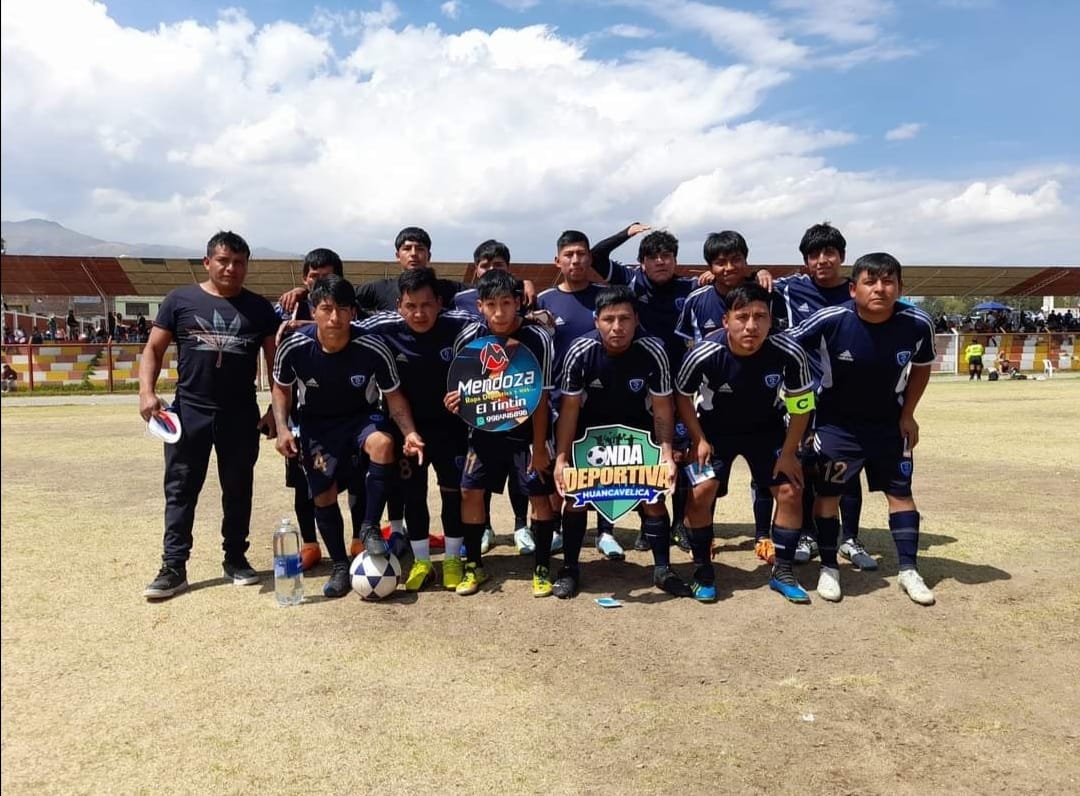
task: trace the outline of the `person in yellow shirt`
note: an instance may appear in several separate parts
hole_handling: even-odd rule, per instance
[[[969,380],[981,380],[983,369],[983,363],[982,358],[985,351],[984,347],[979,337],[975,337],[972,342],[965,348],[965,357],[967,361],[969,369]]]

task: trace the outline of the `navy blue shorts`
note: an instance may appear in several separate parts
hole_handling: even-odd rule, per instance
[[[815,433],[814,448],[818,456],[818,471],[815,487],[819,496],[834,497],[844,492],[844,485],[865,469],[870,490],[883,492],[896,497],[912,497],[913,458],[909,452],[905,452],[898,426],[865,426],[858,428],[844,428],[834,425],[819,425]]]
[[[502,494],[507,477],[516,479],[521,493],[530,496],[548,496],[555,492],[552,468],[546,470],[544,479],[528,469],[531,445],[527,441],[511,439],[504,434],[474,431],[470,434],[461,481],[462,489],[482,489]]]
[[[404,488],[408,491],[414,479],[417,483],[415,489],[423,491],[426,500],[427,473],[429,466],[434,469],[438,485],[443,488],[453,490],[460,488],[466,453],[468,445],[467,430],[464,424],[451,420],[443,427],[416,428],[425,443],[423,461],[423,465],[419,464],[417,457],[406,457],[401,453],[398,459],[399,477]],[[396,437],[401,440],[400,434]]]
[[[368,460],[362,449],[368,437],[375,432],[392,433],[392,425],[381,414],[359,417],[306,419],[301,429],[300,446],[300,456],[309,487],[309,492],[312,497],[318,496],[334,486],[341,490],[358,483],[366,470]]]
[[[777,478],[773,478],[773,471],[782,448],[786,432],[782,426],[776,429],[743,434],[713,433],[706,429],[705,436],[714,449],[713,456],[710,462],[715,472],[715,479],[719,484],[717,496],[722,497],[727,494],[731,467],[737,457],[742,456],[748,464],[753,482],[759,486],[767,487],[776,486],[787,482],[787,478],[782,474]]]

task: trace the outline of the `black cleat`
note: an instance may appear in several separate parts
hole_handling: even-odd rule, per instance
[[[680,578],[668,567],[657,567],[654,571],[654,585],[660,589],[676,597],[693,597],[694,593],[690,586]]]
[[[188,588],[188,583],[186,577],[186,571],[183,566],[175,567],[163,565],[154,580],[144,589],[143,596],[148,600],[164,600]]]
[[[559,575],[552,587],[552,594],[560,599],[569,599],[573,597],[577,594],[579,586],[579,572],[565,567],[559,571]]]
[[[323,593],[325,597],[332,599],[343,597],[351,591],[351,579],[348,562],[334,562],[332,574],[323,588]]]

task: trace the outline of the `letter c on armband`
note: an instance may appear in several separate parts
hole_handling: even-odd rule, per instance
[[[804,394],[785,398],[785,402],[788,413],[794,415],[810,413],[815,407],[815,402],[814,393],[810,392]]]

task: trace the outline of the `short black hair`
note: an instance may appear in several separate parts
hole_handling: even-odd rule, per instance
[[[399,297],[403,297],[406,293],[415,294],[426,288],[430,288],[437,300],[439,298],[438,279],[436,272],[432,269],[409,269],[402,272],[399,276],[397,281],[399,292]]]
[[[743,236],[736,231],[727,230],[711,233],[707,236],[703,246],[703,254],[706,265],[710,265],[719,255],[729,255],[733,253],[741,253],[744,258],[748,257],[748,246]]]
[[[839,230],[826,221],[809,227],[804,234],[799,245],[799,250],[803,257],[804,263],[811,256],[825,248],[830,247],[835,248],[843,259],[846,254],[846,240]]]
[[[316,308],[324,301],[329,299],[340,307],[355,307],[356,301],[355,290],[352,284],[342,276],[335,274],[329,274],[318,278],[313,285],[309,295],[309,302],[312,308]]]
[[[524,296],[521,284],[509,272],[499,269],[491,269],[484,273],[477,283],[477,297],[481,301],[509,296],[520,299]]]
[[[649,233],[640,241],[638,255],[638,262],[642,264],[647,256],[657,256],[661,254],[670,252],[674,257],[678,256],[679,243],[677,238],[667,231],[660,230]]]
[[[864,272],[875,279],[884,276],[895,276],[898,281],[902,281],[902,267],[899,261],[890,254],[883,252],[876,252],[866,254],[858,258],[853,266],[851,277],[852,281],[858,281],[860,275]]]
[[[755,302],[763,302],[769,310],[771,315],[770,293],[756,283],[748,283],[737,286],[728,292],[724,299],[728,312],[735,311]]]
[[[339,255],[335,252],[327,248],[316,248],[307,253],[303,262],[302,276],[306,277],[312,270],[324,268],[330,265],[333,273],[339,276],[343,276],[343,263]]]
[[[556,251],[559,252],[565,247],[573,244],[584,243],[586,247],[589,247],[589,240],[586,234],[578,230],[565,230],[559,236],[556,243]]]
[[[236,253],[242,254],[249,259],[251,255],[250,248],[246,241],[239,235],[231,231],[219,231],[210,238],[207,244],[206,251],[206,258],[212,258],[217,247],[222,247]]]
[[[508,265],[511,263],[510,251],[506,244],[493,239],[489,239],[479,244],[474,251],[473,256],[474,265],[478,264],[482,260],[489,260],[499,258],[504,259]]]
[[[638,302],[632,290],[627,285],[616,285],[603,288],[596,294],[594,316],[598,318],[602,310],[608,307],[620,304],[630,304],[634,312],[638,314]]]
[[[398,234],[395,239],[395,251],[398,251],[405,243],[410,241],[422,244],[426,248],[430,251],[431,247],[431,239],[429,234],[423,228],[413,226],[403,228]]]

